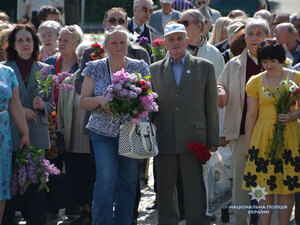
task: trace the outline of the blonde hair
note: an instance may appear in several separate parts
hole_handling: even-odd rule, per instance
[[[219,17],[215,23],[214,27],[212,31],[211,36],[208,42],[209,43],[213,45],[214,45],[224,40],[222,37],[222,34],[225,32],[227,35],[227,28],[232,20],[231,18],[227,17]]]
[[[12,32],[13,28],[7,28],[0,31],[0,50],[3,50],[2,47],[6,41],[7,43],[8,41],[8,37],[11,32]]]

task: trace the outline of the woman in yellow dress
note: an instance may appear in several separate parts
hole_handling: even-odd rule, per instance
[[[300,110],[296,104],[291,107],[289,112],[285,114],[277,114],[274,104],[274,98],[269,94],[275,91],[282,81],[289,79],[297,83],[300,81],[300,73],[282,67],[286,58],[284,49],[276,40],[267,39],[258,45],[258,61],[263,67],[265,71],[251,78],[246,85],[247,101],[248,106],[245,126],[246,134],[245,133],[246,141],[244,154],[247,161],[244,174],[242,188],[249,191],[256,187],[265,188],[266,193],[265,200],[260,199],[259,204],[265,206],[274,204],[274,194],[278,194],[278,204],[286,208],[278,211],[280,225],[289,224],[293,203],[293,194],[300,191],[300,154],[298,136],[298,124],[297,119],[300,115]],[[283,136],[285,140],[285,147],[279,152],[278,159],[270,156],[270,140],[273,136],[274,132],[274,125],[277,120],[281,122],[285,125]],[[269,210],[269,214],[260,214],[260,224],[265,225],[270,224],[273,210]]]

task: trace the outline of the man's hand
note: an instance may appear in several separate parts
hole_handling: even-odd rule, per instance
[[[218,107],[220,108],[224,108],[227,102],[227,94],[224,88],[220,86],[218,86]]]

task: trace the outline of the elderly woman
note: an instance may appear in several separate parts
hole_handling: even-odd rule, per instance
[[[91,153],[89,136],[84,134],[83,130],[84,130],[86,110],[82,109],[79,104],[79,94],[75,93],[75,89],[70,91],[65,90],[61,90],[59,94],[58,109],[58,130],[64,134],[65,149],[66,153],[64,157],[65,161],[67,182],[69,192],[68,199],[70,206],[78,208],[80,205],[81,211],[80,217],[71,224],[91,224],[91,217],[90,206],[92,202],[93,189],[93,185],[95,173],[95,164],[93,154]],[[76,54],[80,65],[85,67],[85,64],[80,64],[80,60],[84,49],[91,46],[92,43],[88,42],[83,42],[76,48]],[[75,86],[76,74],[82,71],[85,68],[81,68],[77,72],[70,77],[66,78],[63,83]]]
[[[39,26],[38,30],[38,34],[40,38],[42,45],[40,52],[41,52],[41,61],[44,62],[49,57],[54,55],[58,53],[58,37],[61,26],[59,23],[53,20],[49,20],[44,22]]]
[[[226,105],[224,125],[224,134],[227,141],[230,141],[230,148],[232,152],[233,185],[233,205],[245,205],[250,203],[248,192],[241,189],[243,176],[243,172],[245,168],[245,162],[243,159],[243,151],[245,143],[245,122],[247,107],[245,88],[245,84],[249,80],[251,76],[255,75],[261,72],[261,67],[257,61],[257,51],[258,43],[264,40],[269,34],[269,25],[265,20],[259,19],[249,19],[246,25],[245,30],[246,49],[238,56],[233,58],[226,64],[225,68],[218,81],[218,85],[219,107],[222,108]],[[235,210],[234,213],[236,221],[236,224],[242,225],[247,224],[247,212],[242,210]]]
[[[0,64],[0,130],[0,136],[4,138],[1,140],[0,147],[1,151],[0,158],[1,162],[0,167],[0,178],[1,182],[0,189],[0,222],[1,224],[5,203],[5,201],[11,198],[10,193],[10,182],[12,163],[12,157],[11,153],[12,149],[11,142],[11,138],[10,121],[9,114],[11,116],[17,126],[22,137],[19,148],[21,148],[25,145],[29,145],[29,133],[24,114],[22,110],[22,106],[20,102],[18,88],[18,84],[16,76],[13,70],[10,68]]]
[[[147,64],[143,61],[131,59],[126,56],[128,41],[128,31],[123,26],[109,27],[105,32],[104,47],[108,54],[108,57],[88,63],[86,68],[82,74],[85,78],[83,84],[80,100],[81,107],[87,110],[93,110],[87,126],[90,131],[96,163],[97,174],[94,189],[92,212],[93,222],[94,225],[115,224],[123,224],[130,225],[132,220],[137,181],[138,167],[138,160],[124,157],[118,155],[118,138],[120,122],[120,117],[111,114],[106,97],[103,95],[106,89],[111,83],[112,74],[124,68],[126,72],[132,73],[138,72],[143,76],[150,74]]]
[[[39,53],[39,41],[37,36],[29,25],[16,25],[15,27],[9,36],[8,41],[9,45],[7,49],[6,48],[8,61],[4,62],[4,65],[11,67],[15,72],[19,85],[19,95],[29,130],[30,145],[36,148],[45,149],[49,148],[49,137],[48,126],[49,124],[46,115],[52,111],[53,107],[53,97],[52,93],[48,96],[38,88],[38,83],[35,79],[36,71],[40,71],[46,64],[37,61]],[[42,225],[46,224],[45,211],[44,191],[37,191],[39,184],[29,186],[23,198],[27,208],[32,209],[26,212],[26,219],[29,224]],[[16,128],[16,124],[12,122],[12,150],[16,151],[19,146],[21,141],[19,132]]]

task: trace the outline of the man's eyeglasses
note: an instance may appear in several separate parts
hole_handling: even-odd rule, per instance
[[[192,23],[196,24],[195,23],[197,22],[191,22],[187,20],[182,20],[184,21],[177,21],[177,23],[184,25],[186,27],[187,27]]]
[[[153,13],[153,9],[148,9],[148,8],[144,6],[143,5],[142,10],[145,14],[148,10],[151,15]]]
[[[278,41],[274,39],[265,39],[265,40],[259,43],[258,46],[260,48],[267,46],[274,46],[280,43],[276,42]]]
[[[120,18],[118,20],[114,17],[112,17],[106,21],[110,22],[108,23],[115,24],[117,21],[119,25],[124,25],[126,21],[124,20],[126,19]]]

